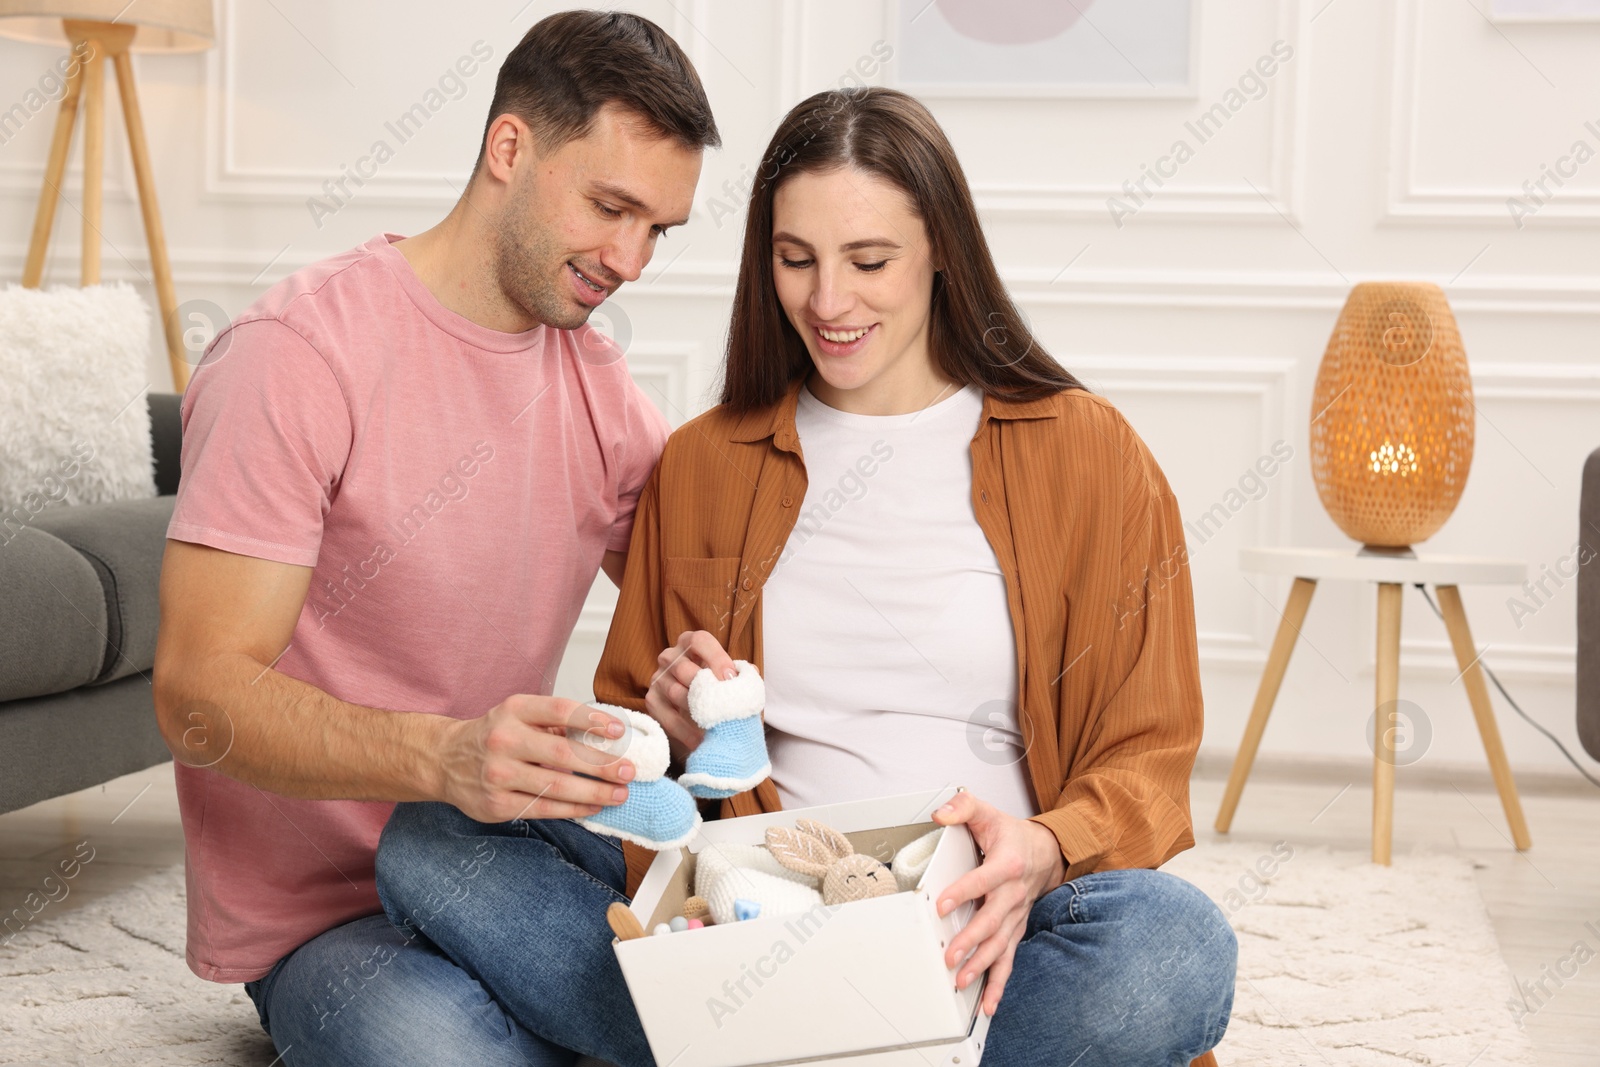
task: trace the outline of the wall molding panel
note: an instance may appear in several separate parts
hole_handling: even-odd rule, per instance
[[[1024,306],[1123,306],[1230,311],[1276,310],[1316,312],[1339,311],[1351,286],[1337,275],[1320,272],[1172,270],[1074,270],[1056,279],[1045,269],[1001,264],[1001,275],[1015,299]],[[1600,316],[1600,275],[1483,275],[1466,277],[1444,288],[1457,314],[1533,316]],[[357,244],[357,240],[314,252],[296,246],[249,249],[173,247],[171,251],[175,280],[197,286],[270,286],[298,269]],[[736,273],[734,262],[695,262],[683,260],[661,274],[651,274],[621,290],[625,301],[686,298],[731,299]],[[17,273],[26,251],[25,242],[0,243],[0,270],[15,262]],[[106,277],[138,281],[140,277],[117,257],[106,257]],[[143,246],[127,247],[128,262],[142,272],[149,265]],[[78,250],[62,246],[55,261],[76,268]],[[1350,274],[1350,282],[1390,279],[1391,273]],[[1487,364],[1473,358],[1474,374]],[[1442,285],[1449,279],[1438,275],[1433,280]]]
[[[1422,185],[1415,176],[1419,86],[1425,75],[1423,58],[1418,54],[1425,34],[1424,21],[1427,15],[1425,0],[1394,0],[1390,33],[1392,60],[1388,85],[1386,189],[1385,215],[1388,219],[1481,226],[1488,221],[1510,228],[1516,225],[1507,205],[1508,198],[1526,196],[1515,182],[1505,187],[1474,185]],[[1600,221],[1600,188],[1564,187],[1533,213],[1538,218],[1523,225],[1546,226],[1553,220],[1591,225]],[[1465,5],[1432,5],[1435,18],[1447,11],[1453,16],[1476,23],[1482,16],[1468,13]],[[1536,160],[1527,177],[1539,178]],[[1600,135],[1589,133],[1592,148]],[[1579,136],[1579,124],[1573,123],[1573,137]],[[1592,116],[1600,127],[1600,112]]]

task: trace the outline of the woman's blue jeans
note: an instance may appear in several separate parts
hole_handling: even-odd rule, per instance
[[[624,901],[625,867],[619,844],[568,821],[534,820],[482,825],[443,803],[398,804],[381,838],[377,859],[378,892],[387,916],[361,918],[320,935],[283,959],[264,978],[245,986],[287,1067],[380,1064],[571,1065],[579,1051],[624,1067],[654,1064],[613,952],[605,912],[611,901]],[[1193,885],[1165,872],[1136,869],[1082,875],[1036,901],[982,1057],[982,1067],[1182,1067],[1221,1040],[1231,1010],[1237,949],[1233,933],[1221,911]]]

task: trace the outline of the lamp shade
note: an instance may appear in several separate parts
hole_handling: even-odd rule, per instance
[[[1350,537],[1373,547],[1403,547],[1425,540],[1443,525],[1459,501],[1471,465],[1475,426],[1470,373],[1457,327],[1445,296],[1439,286],[1417,282],[1363,282],[1353,288],[1339,316],[1318,371],[1313,393],[1310,448],[1313,477],[1320,499],[1334,522]]]
[[[69,43],[62,27],[62,19],[109,22],[139,27],[131,47],[133,51],[174,53],[203,51],[211,46],[215,37],[211,0],[92,0],[0,0],[0,35],[29,41],[62,45]]]

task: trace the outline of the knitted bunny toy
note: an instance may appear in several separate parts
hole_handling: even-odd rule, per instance
[[[829,906],[897,893],[899,888],[890,870],[874,858],[856,852],[842,833],[815,820],[798,819],[795,831],[782,827],[769,827],[765,834],[768,850],[785,868],[821,879],[823,902]]]

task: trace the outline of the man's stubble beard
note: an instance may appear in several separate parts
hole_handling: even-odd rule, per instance
[[[546,232],[517,212],[505,209],[497,221],[494,263],[497,283],[504,295],[537,322],[556,329],[571,330],[581,327],[587,322],[592,309],[578,305],[568,291],[571,284],[564,275],[570,274],[565,261]]]

